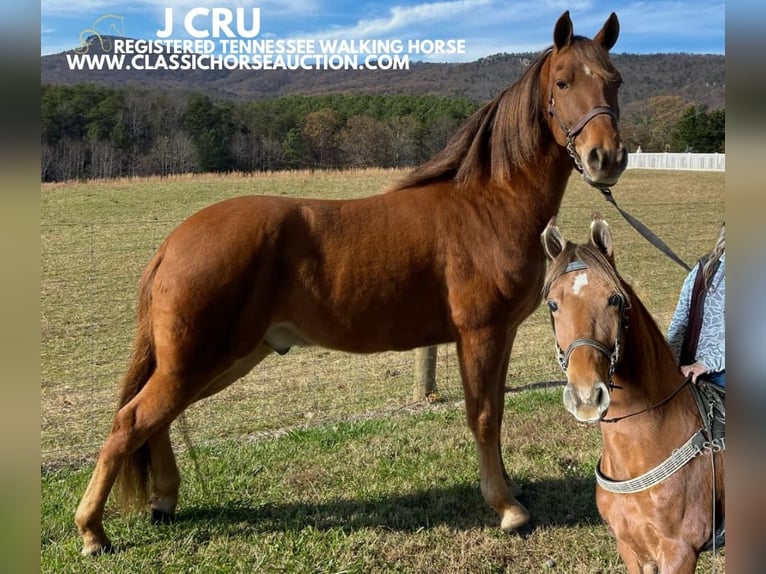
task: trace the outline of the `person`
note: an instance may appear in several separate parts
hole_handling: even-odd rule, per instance
[[[701,378],[725,388],[725,224],[722,224],[715,244],[710,253],[702,258],[684,280],[675,311],[669,326],[667,338],[676,360],[684,376],[691,375],[693,384]]]

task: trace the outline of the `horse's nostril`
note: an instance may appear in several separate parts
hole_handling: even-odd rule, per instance
[[[596,389],[595,403],[600,405],[602,403],[604,396],[604,392],[602,387],[598,386]]]
[[[594,170],[598,170],[602,169],[604,158],[604,152],[599,148],[592,148],[588,154],[588,158],[587,161],[589,166]]]

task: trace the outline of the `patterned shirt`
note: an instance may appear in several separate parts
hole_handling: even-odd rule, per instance
[[[696,361],[702,363],[709,372],[719,372],[725,370],[725,253],[720,258],[720,264],[713,278],[705,299],[703,309],[703,320],[696,355]],[[684,279],[676,309],[669,326],[667,338],[677,363],[678,362],[689,320],[689,308],[698,265]]]

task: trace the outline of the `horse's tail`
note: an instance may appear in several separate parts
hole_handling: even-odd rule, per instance
[[[163,250],[160,250],[145,271],[139,283],[139,292],[137,308],[137,328],[132,352],[127,370],[120,384],[118,410],[125,406],[141,391],[156,368],[156,359],[151,320],[152,288],[157,269],[162,259]],[[150,456],[148,444],[144,443],[134,452],[125,458],[117,478],[115,494],[119,506],[124,510],[144,509],[149,500],[149,474]]]

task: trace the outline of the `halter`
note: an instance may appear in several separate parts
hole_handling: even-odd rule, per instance
[[[605,345],[596,339],[586,337],[576,339],[567,347],[566,351],[562,350],[555,336],[555,325],[552,313],[551,320],[554,331],[554,339],[558,362],[563,372],[567,374],[570,356],[575,349],[582,346],[588,346],[594,348],[606,356],[609,360],[608,375],[608,387],[610,391],[621,388],[613,383],[613,376],[621,354],[622,334],[627,325],[626,305],[623,298],[619,297],[618,305],[619,315],[619,322],[618,329],[614,344],[611,350]],[[588,268],[584,262],[577,260],[569,263],[561,275],[571,272]]]
[[[552,84],[549,88],[548,101],[548,112],[551,117],[555,118],[566,135],[566,148],[570,156],[573,160],[575,168],[579,173],[583,174],[583,169],[582,162],[574,146],[574,141],[576,137],[592,119],[599,115],[604,114],[608,115],[613,118],[616,123],[619,119],[617,113],[609,106],[595,106],[583,116],[570,128],[561,118],[556,110],[555,103],[552,91],[553,89]]]

